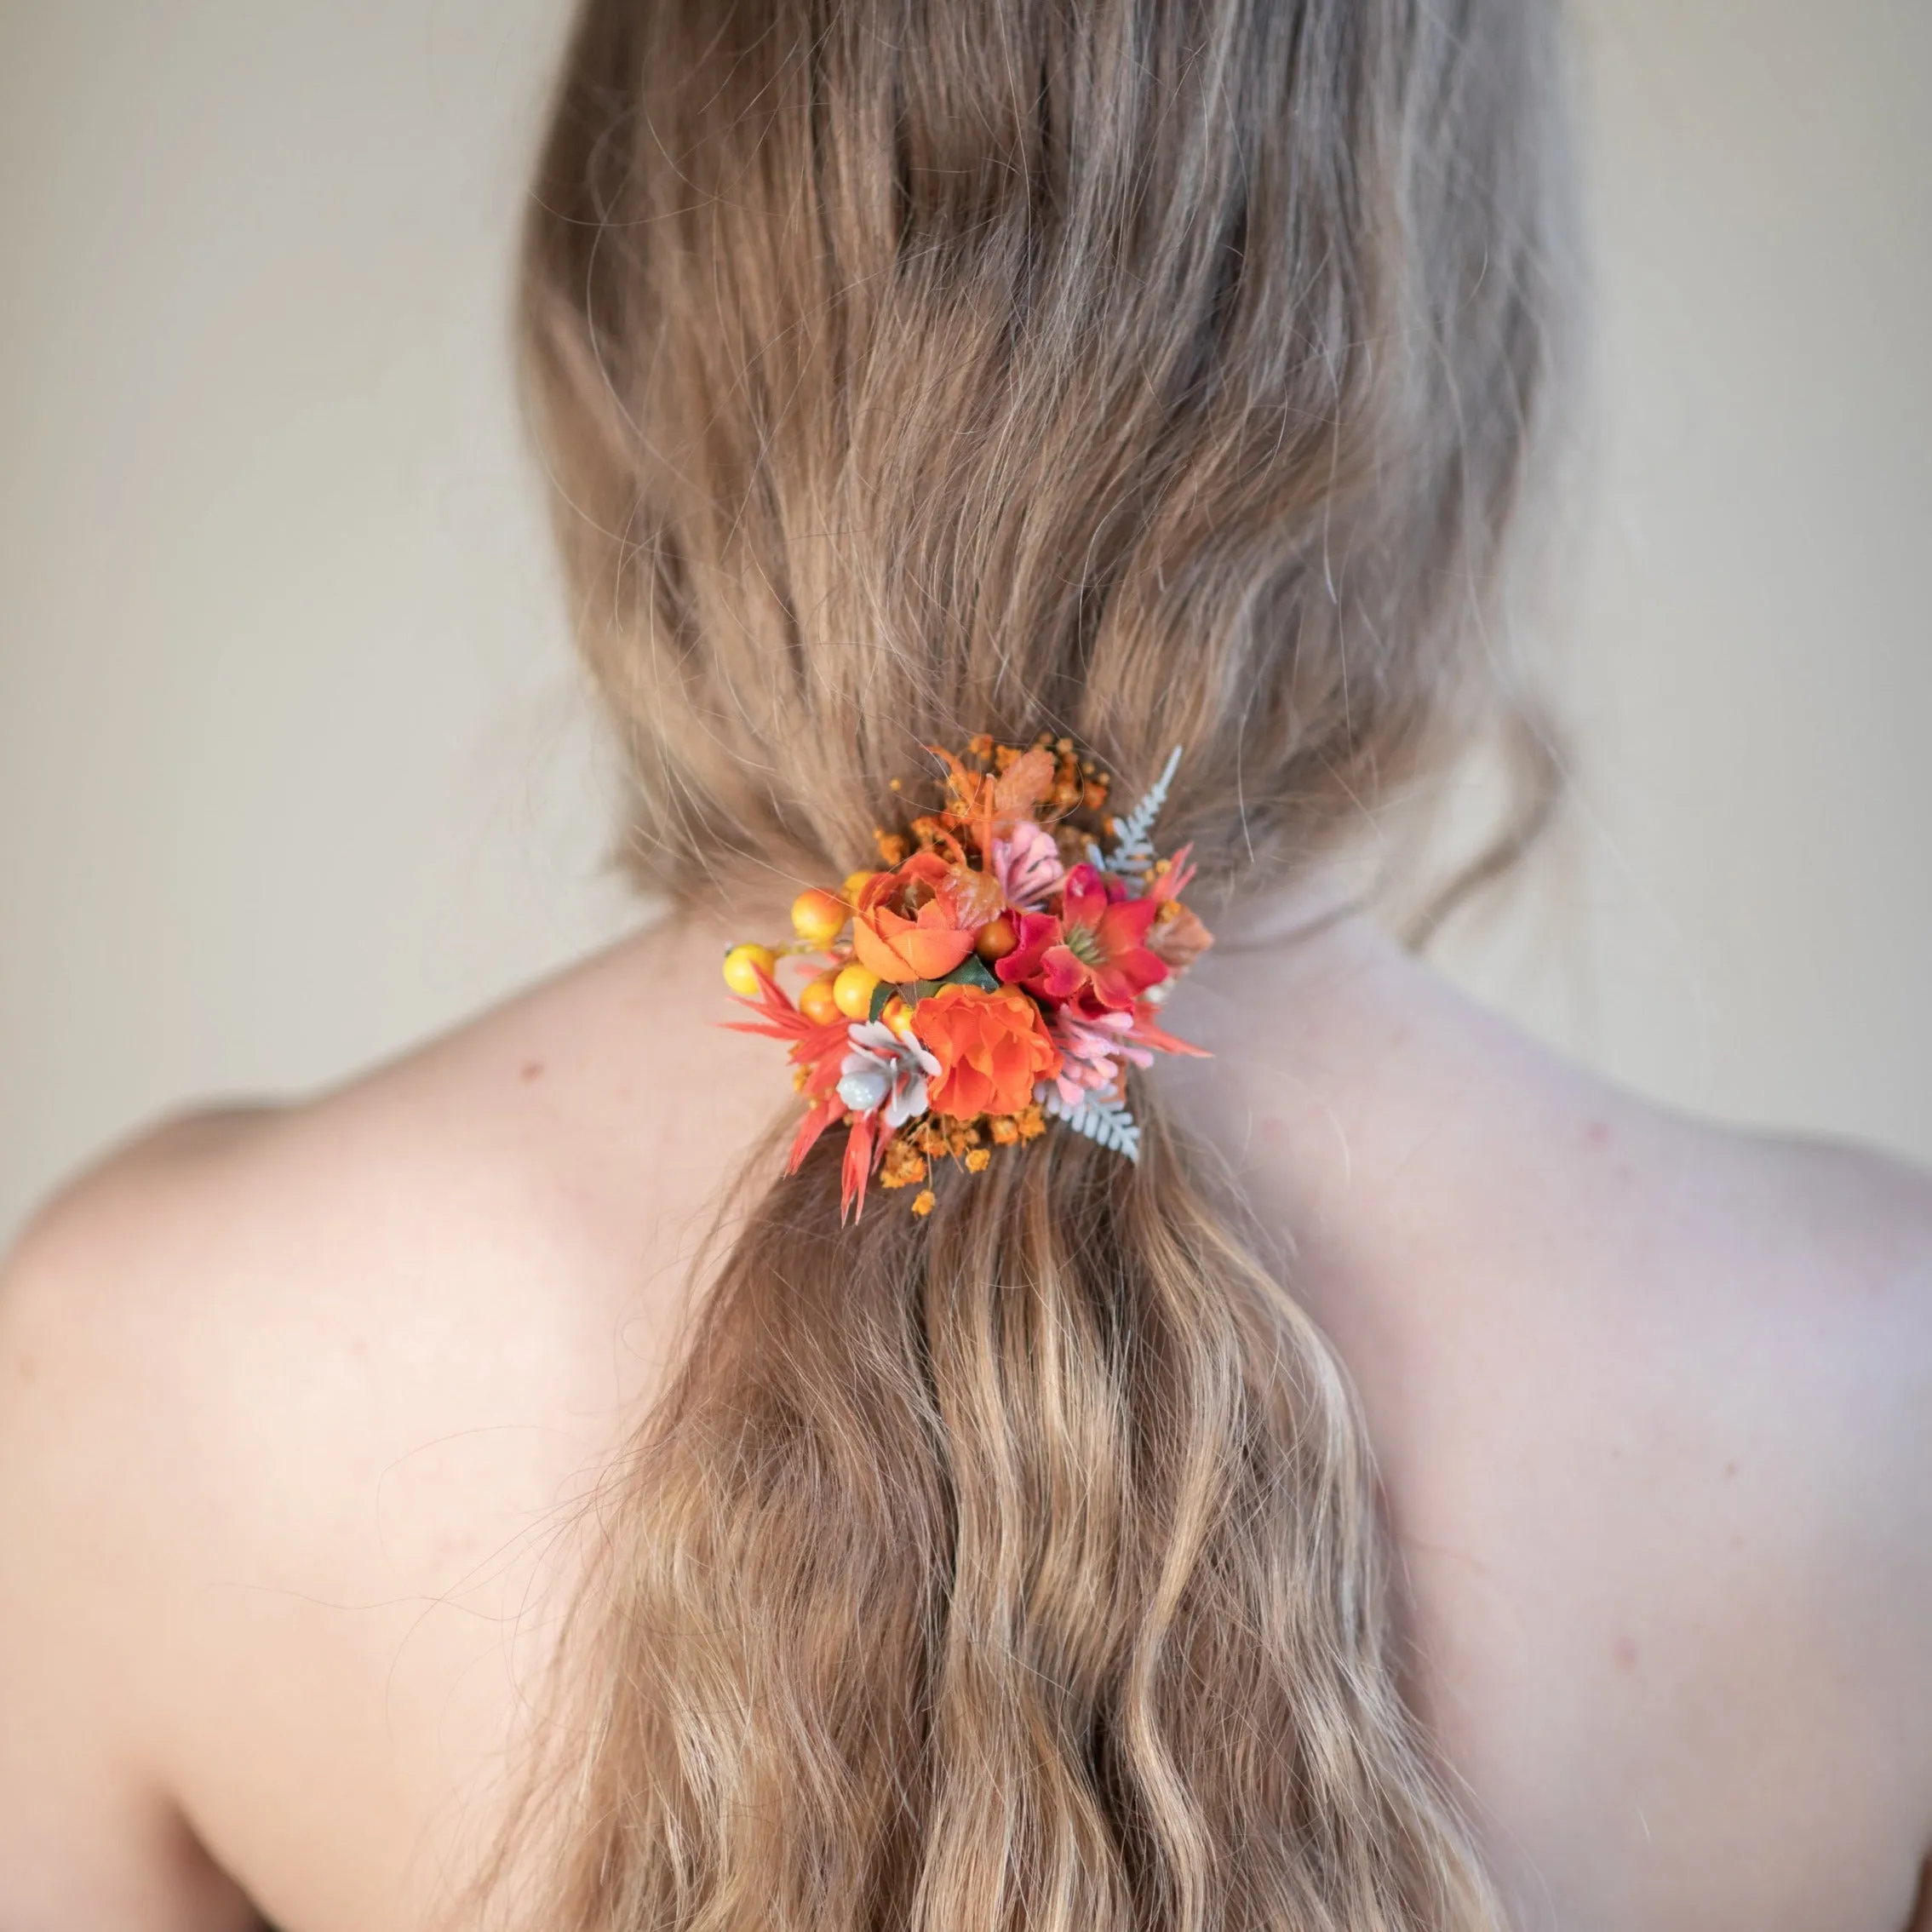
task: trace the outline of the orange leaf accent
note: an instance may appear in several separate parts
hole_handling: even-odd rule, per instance
[[[1038,805],[1052,793],[1057,780],[1057,762],[1052,752],[1037,746],[1025,753],[993,783],[993,807],[996,818],[1005,820],[1031,816]]]
[[[855,1222],[862,1216],[867,1184],[880,1150],[874,1147],[875,1117],[870,1114],[852,1115],[841,1171],[841,1224],[849,1214]]]

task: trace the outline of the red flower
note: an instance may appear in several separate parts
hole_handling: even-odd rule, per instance
[[[1054,1004],[1069,1004],[1087,1013],[1129,1009],[1148,988],[1168,977],[1168,966],[1144,942],[1161,907],[1156,898],[1129,898],[1118,883],[1105,880],[1093,867],[1083,863],[1067,874],[1060,916],[1035,913],[1021,914],[1018,946],[995,968],[1000,981],[1021,985],[1039,998]]]

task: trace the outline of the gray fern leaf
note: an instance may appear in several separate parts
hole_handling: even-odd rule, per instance
[[[1176,746],[1155,784],[1126,817],[1116,821],[1115,845],[1106,861],[1105,869],[1116,875],[1143,878],[1155,861],[1151,835],[1157,818],[1165,804],[1184,748]]]
[[[1040,1096],[1042,1110],[1100,1145],[1138,1164],[1141,1128],[1121,1098],[1092,1094],[1078,1104],[1069,1106],[1062,1098],[1057,1088],[1047,1086]]]

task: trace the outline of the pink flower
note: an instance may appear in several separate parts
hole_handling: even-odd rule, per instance
[[[1052,1032],[1063,1059],[1055,1083],[1062,1103],[1069,1107],[1079,1105],[1087,1092],[1108,1092],[1118,1088],[1122,1078],[1122,1061],[1144,1069],[1152,1064],[1152,1053],[1129,1039],[1136,1026],[1135,1015],[1127,1011],[1109,1011],[1091,1018],[1063,1008],[1055,1016]]]
[[[1052,834],[1036,821],[1029,819],[1018,822],[1010,834],[994,838],[989,867],[1005,895],[1007,904],[1019,911],[1038,909],[1060,886],[1066,874]]]
[[[1030,912],[1021,914],[1018,948],[998,961],[995,970],[1001,982],[1020,984],[1043,1001],[1072,1003],[1089,1018],[1108,1010],[1130,1010],[1148,988],[1168,977],[1170,969],[1144,943],[1161,907],[1154,898],[1130,898],[1117,881],[1106,880],[1092,866],[1081,863],[1066,875],[1060,916]]]

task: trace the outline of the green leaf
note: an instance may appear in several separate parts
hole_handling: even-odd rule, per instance
[[[938,979],[920,979],[898,983],[883,982],[874,989],[870,1004],[869,1018],[878,1021],[888,1000],[897,994],[911,1005],[930,997],[947,985],[966,985],[995,992],[1001,984],[990,969],[977,955],[969,954],[961,965]]]
[[[984,990],[997,991],[1000,984],[993,971],[977,955],[969,954],[962,963],[940,980],[931,983],[935,990],[940,985],[953,984],[972,986]]]

